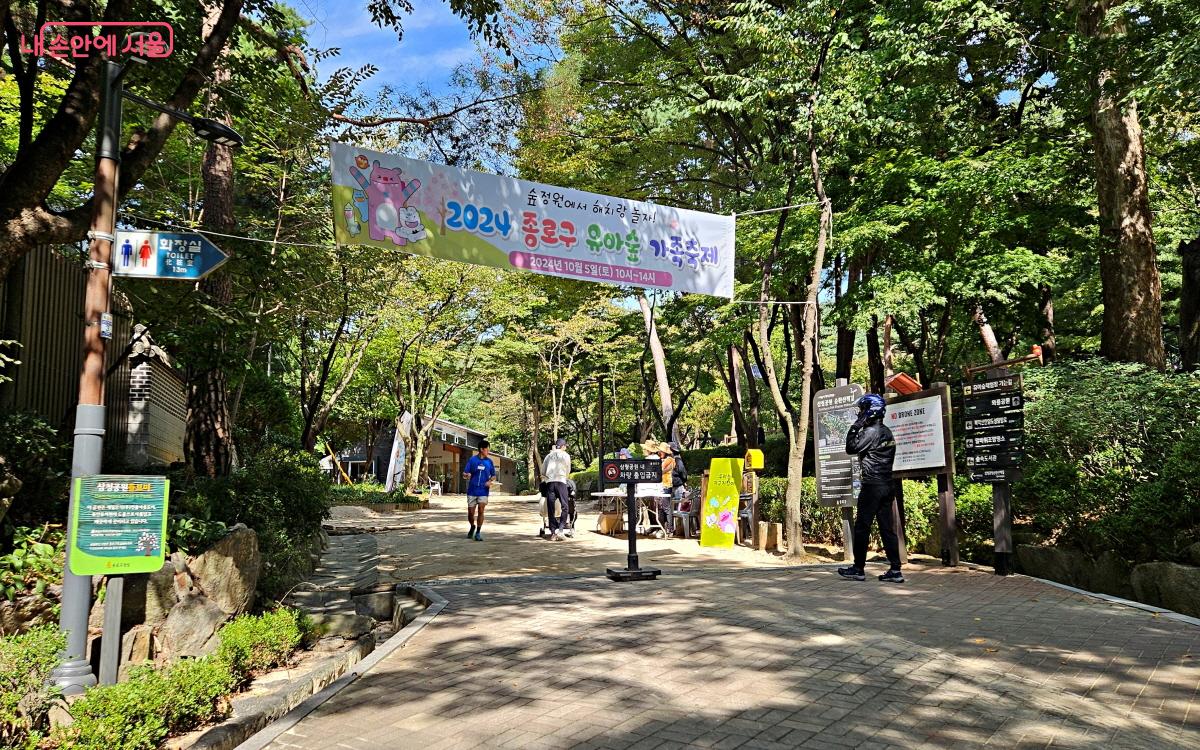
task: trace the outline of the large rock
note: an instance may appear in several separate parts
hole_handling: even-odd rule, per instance
[[[1132,566],[1114,552],[1106,551],[1097,558],[1092,558],[1081,551],[1068,548],[1041,546],[1016,545],[1017,568],[1022,572],[1035,577],[1051,580],[1088,591],[1108,594],[1124,598],[1134,598],[1135,594],[1130,581]]]
[[[1197,542],[1184,549],[1184,561],[1193,565],[1200,566],[1200,542]]]
[[[373,625],[372,619],[368,616],[353,614],[311,614],[310,620],[322,637],[342,637],[348,639],[357,639],[371,630]]]
[[[1190,566],[1167,562],[1152,562],[1142,564],[1135,567],[1132,574],[1132,586],[1139,601],[1172,610],[1187,615],[1200,617],[1200,567]]]
[[[188,594],[174,606],[156,634],[156,653],[160,662],[185,657],[196,657],[205,655],[215,650],[218,642],[216,631],[230,616],[217,604],[201,593]]]
[[[19,597],[12,601],[0,600],[0,636],[4,636],[18,634],[38,625],[54,622],[57,618],[54,609],[57,599],[53,599],[48,596],[29,595]]]
[[[213,603],[228,615],[237,615],[249,609],[253,603],[262,561],[255,532],[244,525],[238,524],[211,548],[188,562],[187,568],[193,581]],[[179,577],[187,573],[176,573],[177,582]]]

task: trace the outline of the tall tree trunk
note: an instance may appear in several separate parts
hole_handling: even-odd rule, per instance
[[[880,347],[879,332],[879,320],[874,316],[871,325],[866,334],[866,342],[869,376],[869,390],[874,393],[883,393],[884,371],[883,359]]]
[[[196,345],[202,353],[187,369],[187,408],[185,452],[191,465],[199,476],[217,477],[229,474],[234,464],[233,426],[230,416],[226,367],[228,357],[225,338],[217,334]],[[230,147],[210,142],[206,149],[202,167],[203,195],[203,227],[217,232],[234,233],[237,227],[233,208],[234,176],[232,153]],[[214,308],[228,308],[233,298],[232,280],[226,269],[220,269],[200,282],[200,292]],[[217,63],[213,83],[220,85],[230,80],[227,62],[224,58]],[[221,9],[215,7],[206,19],[204,33],[208,37]],[[228,111],[222,110],[215,117],[229,126],[233,123]],[[197,324],[200,330],[213,328],[210,320]],[[214,96],[214,104],[220,103]]]
[[[836,334],[835,377],[850,380],[856,341],[856,330],[844,323],[844,314],[837,324]],[[853,292],[859,281],[861,274],[860,264],[852,262],[848,266],[846,294]],[[835,281],[836,289],[840,290],[841,283],[839,279]],[[840,292],[836,295],[840,303]]]
[[[1083,0],[1078,22],[1079,33],[1094,43],[1092,58],[1101,62],[1089,81],[1092,99],[1089,125],[1094,149],[1100,228],[1100,267],[1104,307],[1100,354],[1115,360],[1140,362],[1161,370],[1167,365],[1162,333],[1161,286],[1153,236],[1143,138],[1136,101],[1129,94],[1129,84],[1120,70],[1120,45],[1127,29],[1121,17],[1111,20],[1105,15],[1118,4],[1115,0]]]
[[[1181,365],[1186,372],[1200,367],[1200,237],[1179,244],[1179,252],[1182,262],[1182,280],[1179,312]]]
[[[895,373],[893,356],[894,352],[892,336],[895,321],[894,316],[890,315],[885,316],[883,336],[883,371],[884,381]],[[882,386],[879,392],[882,393]]]
[[[739,447],[745,450],[748,446],[747,439],[746,419],[744,414],[738,363],[740,356],[736,346],[731,344],[726,351],[725,361],[722,363],[720,356],[716,357],[717,368],[723,382],[729,394],[733,426]]]
[[[1040,314],[1042,322],[1041,328],[1042,350],[1044,362],[1048,363],[1053,362],[1056,356],[1056,338],[1054,318],[1054,300],[1052,288],[1047,284],[1042,283],[1039,288],[1040,292]]]
[[[651,355],[653,362],[662,416],[664,423],[672,426],[670,431],[669,440],[678,442],[678,431],[673,422],[674,407],[671,390],[666,370],[665,353],[659,338],[652,309],[649,302],[644,294],[640,294],[638,300],[643,314]]]
[[[978,327],[987,353],[991,362],[996,363],[1004,360],[997,338],[991,325],[983,311],[982,304],[977,302],[972,309],[972,319]]]
[[[751,365],[750,354],[754,354],[754,359],[759,361],[755,363],[762,377],[766,378],[765,371],[768,365],[762,359],[758,346],[751,335],[747,331],[744,348],[740,350],[742,362],[742,375],[745,380],[747,392],[749,396],[749,408],[747,428],[747,447],[752,448],[761,447],[761,435],[764,431],[761,402],[761,393],[753,373],[754,369]],[[780,389],[784,396],[784,403],[787,403],[786,389],[787,383],[786,379],[780,383]]]

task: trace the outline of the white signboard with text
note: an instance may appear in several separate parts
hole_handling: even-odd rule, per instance
[[[928,470],[941,470],[946,464],[946,447],[943,415],[943,398],[939,394],[888,405],[885,422],[894,435],[897,446],[893,470],[897,472]]]

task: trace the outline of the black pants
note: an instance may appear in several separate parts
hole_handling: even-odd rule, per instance
[[[551,531],[567,528],[570,524],[570,506],[568,485],[564,482],[547,482],[547,510],[548,526]],[[561,505],[560,518],[555,518],[555,504],[556,498]]]
[[[864,568],[872,523],[878,519],[881,539],[891,568],[898,571],[901,567],[898,540],[892,508],[893,493],[890,484],[872,484],[864,483],[857,501],[857,510],[853,532],[854,566],[860,570]]]

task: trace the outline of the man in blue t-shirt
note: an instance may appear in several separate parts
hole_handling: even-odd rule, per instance
[[[489,441],[483,440],[480,444],[478,454],[469,458],[462,476],[468,480],[468,518],[470,525],[467,538],[481,541],[481,529],[490,488],[496,475],[495,465],[489,456]]]

